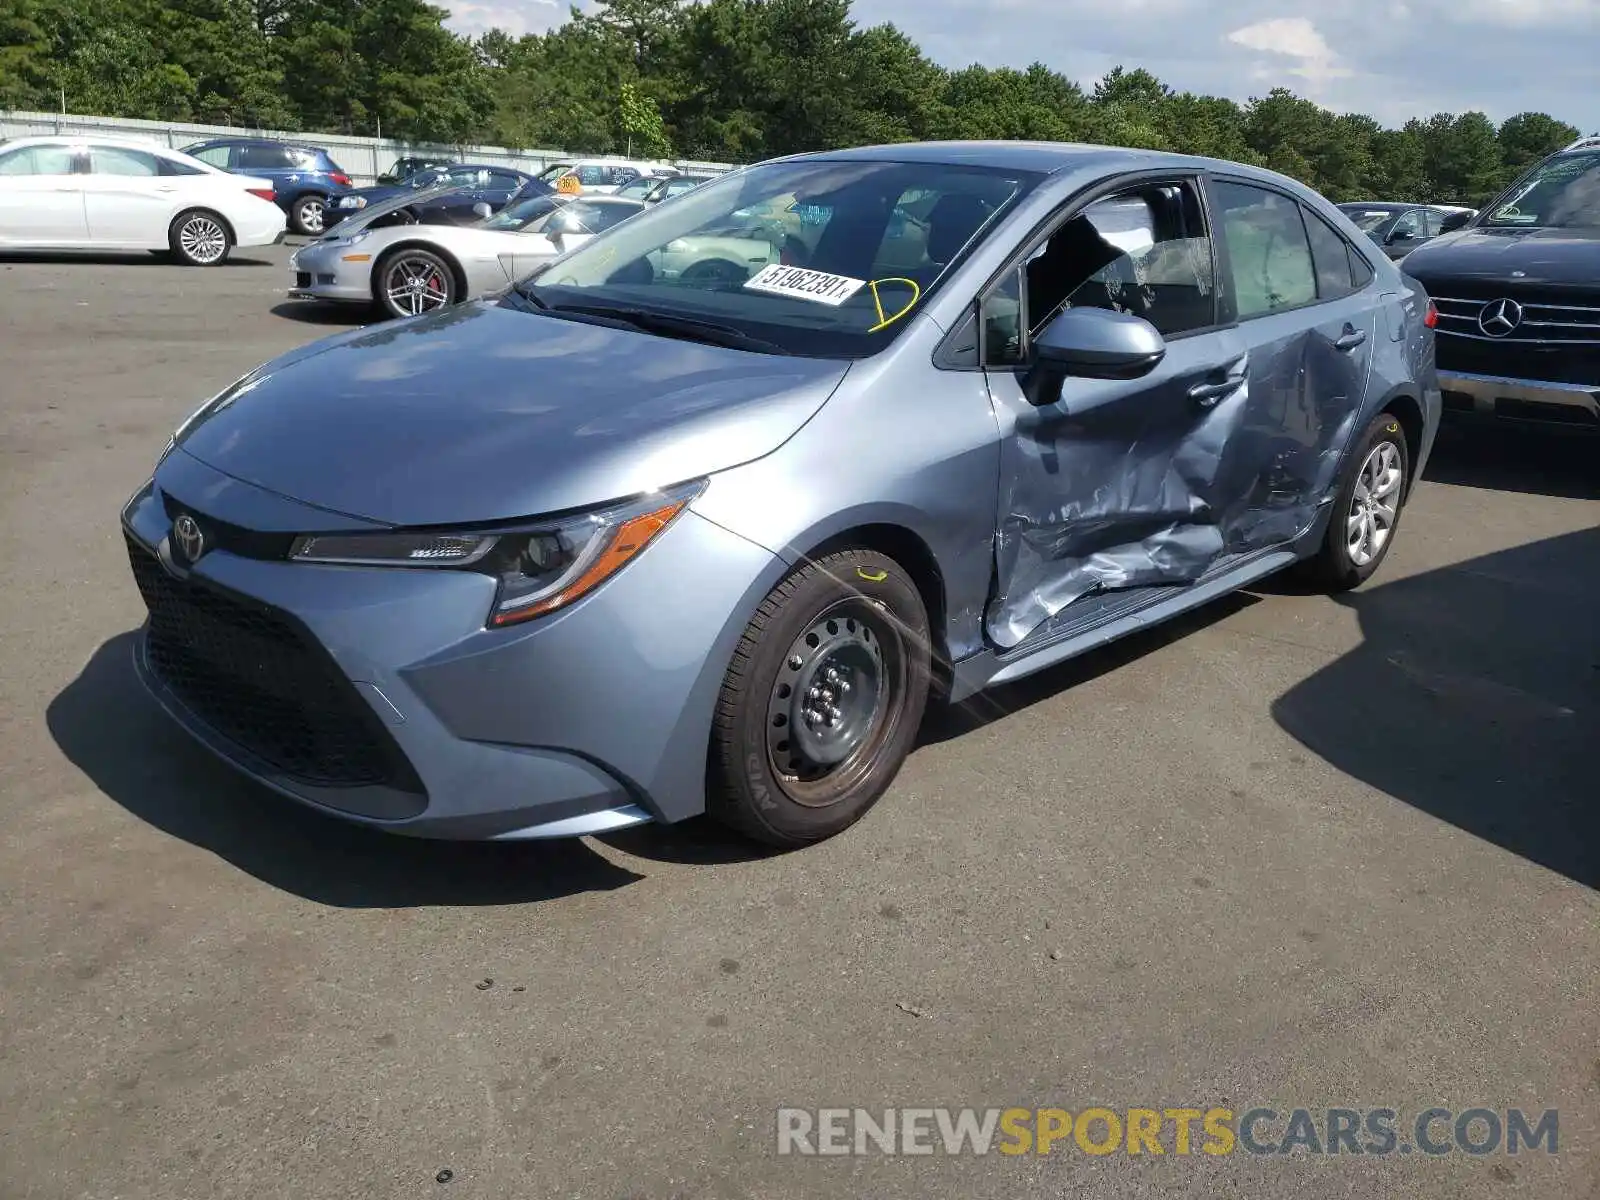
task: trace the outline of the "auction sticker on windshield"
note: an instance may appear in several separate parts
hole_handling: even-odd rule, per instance
[[[839,306],[865,286],[867,281],[813,270],[775,264],[765,268],[749,279],[744,285],[748,289],[764,293],[808,300],[832,306]]]

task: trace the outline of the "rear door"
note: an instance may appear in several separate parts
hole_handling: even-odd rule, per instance
[[[1043,633],[1055,634],[1099,618],[1101,593],[1176,588],[1196,582],[1225,555],[1237,494],[1260,466],[1247,439],[1255,398],[1247,384],[1253,367],[1239,330],[1229,327],[1218,305],[1210,222],[1198,178],[1180,175],[1118,183],[1085,207],[1064,210],[1062,222],[981,300],[981,354],[1003,442],[996,540],[997,587],[984,621],[990,640],[1006,650]],[[1030,342],[1060,309],[1085,305],[1129,312],[1153,323],[1167,339],[1166,357],[1148,374],[1132,380],[1065,379],[1057,396],[1030,386]]]
[[[81,148],[64,145],[33,145],[0,149],[0,243],[14,247],[35,246],[73,246],[86,244],[88,233],[85,215]]]
[[[270,144],[255,144],[247,143],[234,147],[232,171],[272,180],[280,200],[297,192],[302,172],[295,155],[286,147]]]
[[[176,177],[162,175],[155,154],[127,147],[91,144],[88,149],[88,173],[85,177],[85,210],[90,241],[97,246],[161,247],[167,243],[167,227],[177,205],[181,183]]]
[[[1249,360],[1250,417],[1238,434],[1248,446],[1239,461],[1256,464],[1254,475],[1236,474],[1230,492],[1228,554],[1236,557],[1290,541],[1311,523],[1337,469],[1337,458],[1363,395],[1375,338],[1377,299],[1368,287],[1356,288],[1351,245],[1328,224],[1289,194],[1254,180],[1213,177],[1208,184],[1221,235],[1225,303],[1246,342]]]

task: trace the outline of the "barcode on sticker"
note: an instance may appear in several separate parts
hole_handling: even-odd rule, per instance
[[[747,289],[835,306],[842,304],[867,284],[864,280],[812,270],[775,264],[762,269],[744,285]]]

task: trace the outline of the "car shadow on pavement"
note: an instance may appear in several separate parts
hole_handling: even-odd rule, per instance
[[[291,300],[274,305],[270,311],[274,316],[306,324],[343,328],[350,328],[367,325],[372,319],[372,314],[357,305],[328,303],[304,300]]]
[[[1512,429],[1445,426],[1441,430],[1424,473],[1424,481],[1498,491],[1582,499],[1600,499],[1600,436]]]
[[[101,645],[79,676],[50,703],[46,722],[60,750],[104,793],[136,816],[171,835],[208,850],[264,882],[322,904],[351,908],[496,905],[533,902],[581,892],[616,889],[641,879],[576,840],[517,843],[469,843],[422,840],[382,833],[317,813],[249,781],[190,741],[160,710],[135,677],[131,661],[135,635],[128,632]]]
[[[1280,727],[1343,772],[1426,813],[1589,887],[1600,887],[1600,619],[1600,531],[1599,527],[1544,540],[1349,594],[1339,599],[1359,617],[1364,642],[1279,698],[1271,708]]]
[[[0,254],[0,265],[30,263],[68,265],[72,264],[164,267],[179,267],[178,263],[165,253],[149,252],[114,253],[94,251],[8,251]],[[186,270],[225,270],[235,267],[269,267],[275,265],[273,261],[249,257],[247,252],[234,251],[223,264],[210,268],[182,268]]]

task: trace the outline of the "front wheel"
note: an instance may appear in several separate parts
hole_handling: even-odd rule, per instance
[[[1305,574],[1331,592],[1350,590],[1365,582],[1378,568],[1391,547],[1409,488],[1409,452],[1402,427],[1392,413],[1382,413],[1370,424],[1359,439],[1338,494],[1325,539],[1317,554],[1303,564]]]
[[[375,296],[381,308],[393,318],[414,316],[448,306],[456,301],[456,286],[450,266],[439,256],[431,252],[415,248],[401,250],[380,262],[375,273]]]
[[[226,225],[220,216],[207,210],[192,210],[181,214],[169,225],[169,246],[172,256],[183,265],[207,267],[219,265],[225,261],[231,248],[231,239]]]
[[[726,675],[714,720],[708,783],[710,813],[754,839],[786,849],[834,836],[860,818],[886,792],[913,745],[929,693],[931,653],[927,612],[915,583],[898,563],[874,550],[839,550],[799,568],[769,593],[745,631]]]

